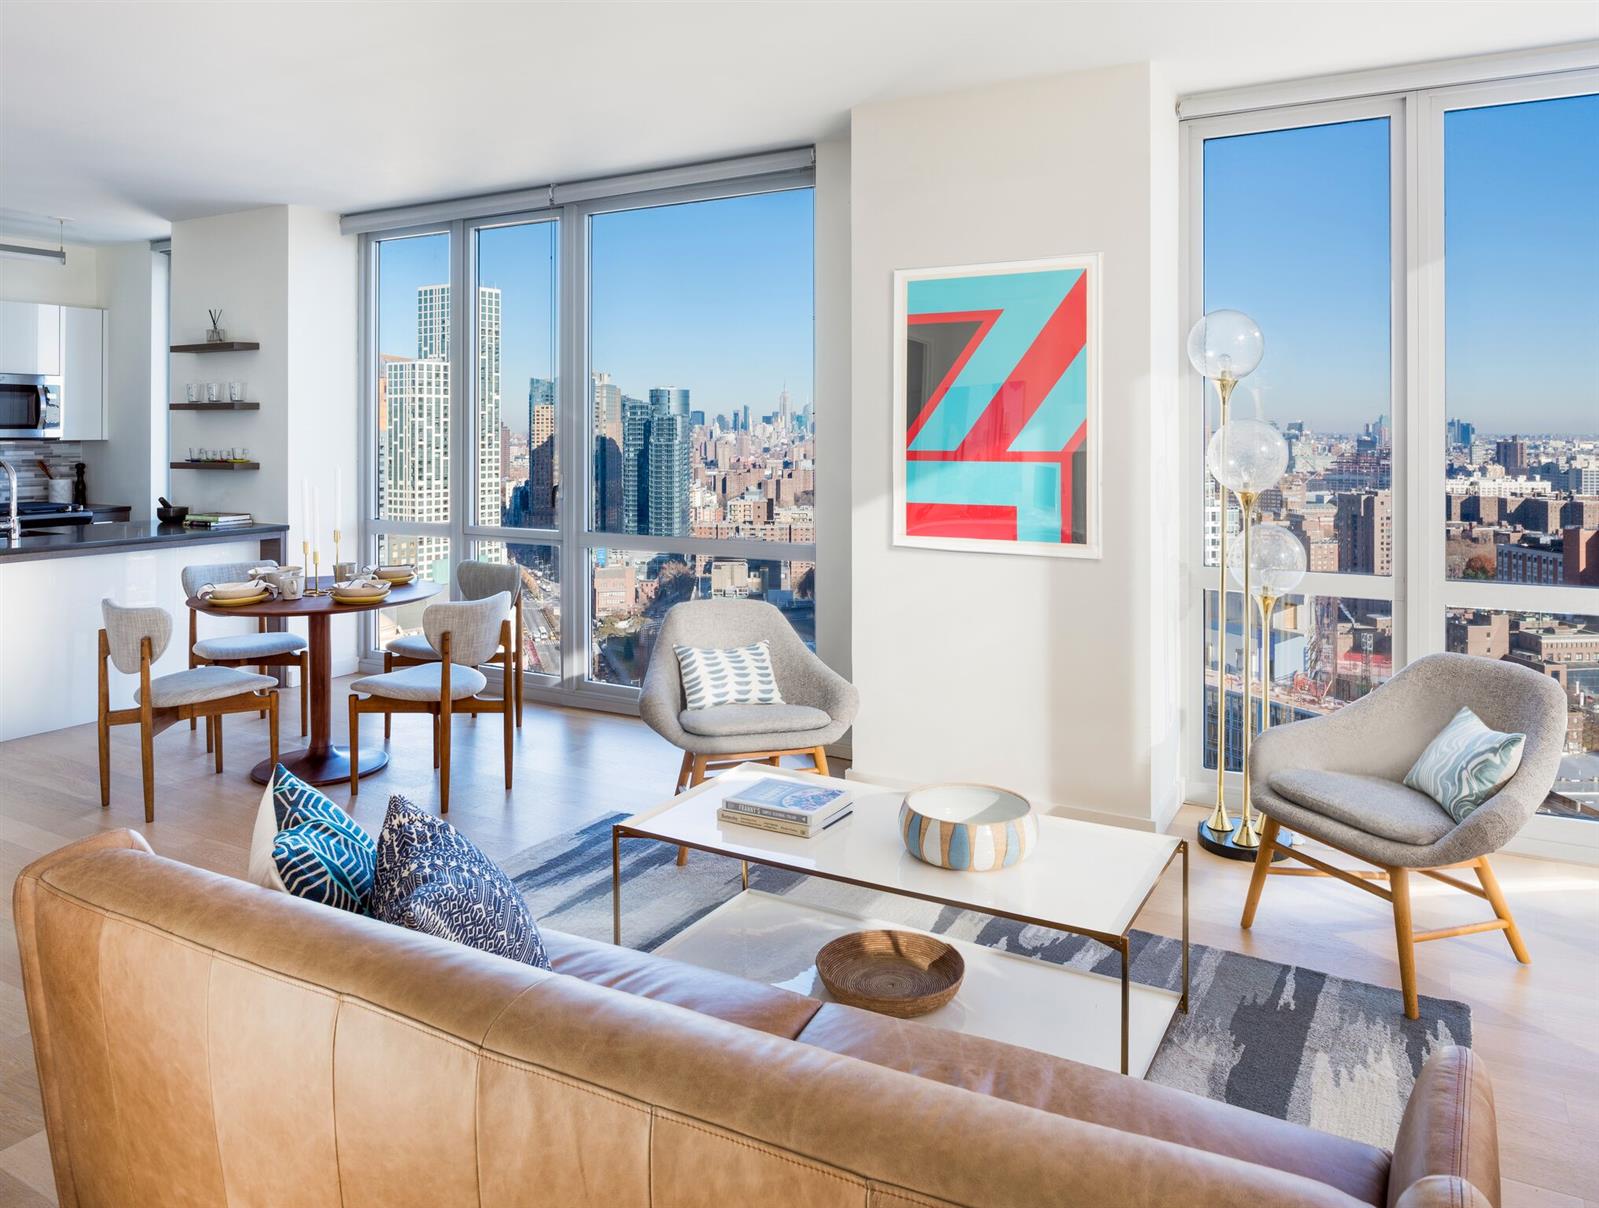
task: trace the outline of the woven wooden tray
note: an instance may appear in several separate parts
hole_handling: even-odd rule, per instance
[[[899,1018],[912,1018],[930,1012],[952,1000],[964,977],[964,960],[953,947],[929,935],[897,930],[874,930],[847,934],[828,943],[817,954],[817,971],[827,989],[837,1001]]]

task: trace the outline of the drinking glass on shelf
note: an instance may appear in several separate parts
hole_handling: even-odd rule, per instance
[[[248,448],[240,446],[235,452],[236,460],[247,462],[250,460],[250,452]]]
[[[241,381],[230,381],[228,384],[228,397],[231,402],[242,402],[245,398],[245,382]]]
[[[208,402],[216,402],[220,401],[221,395],[221,387],[219,382],[208,382],[205,387],[206,393],[206,398]]]
[[[190,403],[196,403],[200,401],[201,397],[201,384],[192,382],[186,385],[186,400]]]

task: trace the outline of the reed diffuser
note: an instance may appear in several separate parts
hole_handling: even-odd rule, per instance
[[[223,310],[219,308],[214,310],[208,309],[208,315],[211,325],[206,334],[207,342],[214,342],[219,343],[225,341],[226,333],[220,326],[220,320],[223,314]]]

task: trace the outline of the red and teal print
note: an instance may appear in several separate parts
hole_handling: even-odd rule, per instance
[[[1090,411],[1091,297],[1097,265],[1086,260],[901,274],[905,359],[901,397],[903,478],[901,536],[917,543],[963,545],[967,541],[1016,543],[1018,552],[1064,552],[1090,543]]]

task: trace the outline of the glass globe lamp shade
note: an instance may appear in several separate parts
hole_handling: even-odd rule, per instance
[[[1264,522],[1255,526],[1251,534],[1249,559],[1251,592],[1258,595],[1267,595],[1279,599],[1292,592],[1303,579],[1307,565],[1306,551],[1302,542],[1287,527],[1274,523]],[[1229,573],[1236,584],[1243,586],[1244,553],[1243,543],[1238,541],[1229,551]]]
[[[1276,428],[1263,420],[1241,418],[1230,420],[1213,434],[1208,445],[1206,462],[1209,472],[1225,487],[1235,493],[1259,493],[1275,485],[1287,468],[1288,450],[1286,442]]]
[[[1257,368],[1263,356],[1264,346],[1263,336],[1257,324],[1247,315],[1239,311],[1223,309],[1206,313],[1194,325],[1187,337],[1187,351],[1190,362],[1198,373],[1210,380],[1230,379],[1236,380],[1246,376]]]

